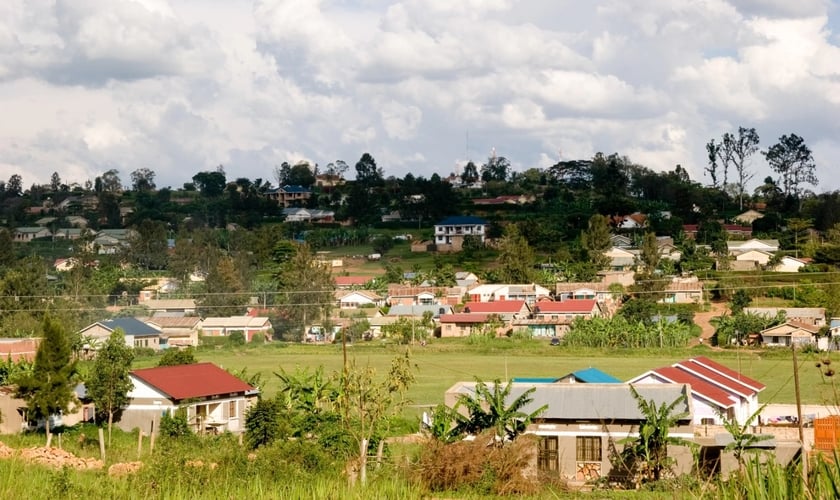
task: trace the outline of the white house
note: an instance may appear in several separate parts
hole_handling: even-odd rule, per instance
[[[766,266],[773,256],[771,252],[755,249],[751,249],[735,254],[735,260],[745,262],[754,262],[761,266]]]
[[[788,256],[784,256],[778,264],[772,268],[772,271],[777,272],[799,272],[801,268],[805,266],[806,262],[800,259],[794,257]]]
[[[745,241],[727,241],[728,250],[731,255],[736,255],[751,250],[761,250],[772,254],[779,250],[779,241],[774,239],[764,239],[762,240],[753,238]]]
[[[651,370],[630,380],[632,384],[643,383],[690,384],[694,411],[694,423],[702,425],[721,425],[722,421],[721,415],[734,419],[742,425],[759,409],[757,395],[766,387],[762,384],[703,356],[698,356],[672,365]]]
[[[338,304],[341,309],[351,309],[365,306],[374,307],[381,307],[384,303],[384,298],[374,292],[366,290],[340,290],[336,292],[336,299]]]
[[[468,290],[467,294],[471,302],[490,302],[501,301],[522,300],[529,304],[533,304],[542,298],[550,296],[550,290],[540,285],[532,284],[485,284],[478,285]]]
[[[242,332],[245,337],[246,342],[251,342],[255,334],[259,333],[263,334],[266,339],[271,339],[273,331],[273,327],[268,317],[250,316],[232,316],[230,317],[207,317],[202,320],[200,326],[200,331],[203,336],[228,336],[234,332]]]
[[[134,370],[129,375],[133,388],[128,392],[129,403],[117,425],[126,432],[138,428],[146,432],[158,430],[161,416],[166,413],[172,415],[180,408],[186,408],[188,424],[198,433],[243,432],[246,412],[255,401],[260,391],[210,362],[194,364],[149,368]]]
[[[434,242],[437,246],[439,251],[458,251],[462,248],[465,237],[470,236],[476,237],[481,243],[485,243],[489,223],[482,218],[470,216],[451,216],[434,225]]]

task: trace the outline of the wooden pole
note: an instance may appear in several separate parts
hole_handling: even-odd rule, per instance
[[[138,457],[141,455],[142,449],[143,432],[141,429],[138,434],[138,444],[137,451]]]
[[[104,434],[103,430],[100,426],[98,429],[98,434],[99,444],[101,459],[104,463],[106,455],[105,451]]]
[[[155,440],[155,423],[154,419],[152,419],[150,427],[150,453],[153,452],[154,448]]]
[[[806,499],[808,496],[808,462],[809,458],[805,448],[805,443],[803,426],[800,387],[798,365],[795,345],[791,339],[795,393],[797,410],[798,432],[801,449],[802,473],[803,487]]]

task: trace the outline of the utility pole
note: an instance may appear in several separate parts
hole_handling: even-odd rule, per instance
[[[791,340],[793,367],[797,413],[798,432],[801,449],[802,472],[803,492],[806,498],[808,497],[808,462],[809,458],[805,448],[804,432],[803,427],[801,401],[798,364],[797,360],[795,343]]]

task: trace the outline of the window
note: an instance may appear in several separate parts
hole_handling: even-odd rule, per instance
[[[715,425],[715,423],[714,418],[710,418],[706,417],[707,418],[701,418],[701,425]]]
[[[237,418],[237,402],[235,401],[230,401],[229,404],[229,408],[228,412],[229,414],[229,418]]]
[[[541,436],[539,441],[538,458],[538,467],[540,471],[557,471],[559,467],[558,454],[558,436]]]
[[[579,462],[601,462],[602,458],[601,437],[591,436],[578,436],[576,439],[576,460]]]

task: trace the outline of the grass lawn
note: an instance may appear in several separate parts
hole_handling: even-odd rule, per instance
[[[411,358],[417,367],[415,384],[411,387],[409,397],[419,407],[442,403],[445,390],[458,381],[478,378],[488,381],[498,378],[554,376],[559,377],[581,368],[596,367],[622,380],[627,380],[646,371],[697,355],[704,355],[768,385],[758,398],[763,403],[795,403],[793,364],[788,350],[738,351],[733,350],[715,351],[704,346],[663,352],[657,350],[641,351],[609,351],[592,349],[574,350],[550,346],[545,342],[499,339],[485,345],[470,345],[461,339],[436,339],[425,347],[411,347]],[[292,372],[298,367],[314,369],[322,365],[327,373],[341,371],[342,359],[341,345],[274,344],[237,349],[199,350],[196,356],[202,361],[211,361],[227,369],[236,370],[247,368],[247,374],[262,372],[265,393],[273,395],[278,387],[277,378],[272,374],[282,368]],[[802,403],[813,404],[833,404],[836,400],[831,378],[823,378],[814,364],[828,355],[799,354]],[[375,342],[359,343],[348,347],[348,358],[363,366],[369,363],[382,377],[387,372],[391,359],[408,347]],[[138,359],[137,366],[154,366],[156,358]]]

